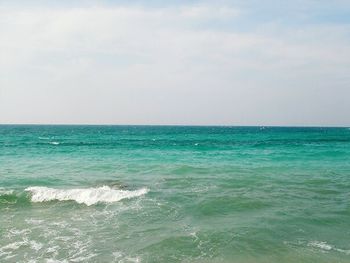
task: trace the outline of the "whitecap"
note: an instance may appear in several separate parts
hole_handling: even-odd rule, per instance
[[[54,141],[48,143],[54,145],[59,145],[61,143]]]
[[[30,241],[29,246],[30,244],[31,249],[35,250],[36,251],[40,250],[43,246],[43,244],[35,241]]]
[[[5,250],[15,250],[24,245],[25,245],[26,242],[24,241],[19,241],[17,242],[11,243],[6,245],[6,246],[0,248],[0,252],[4,251]]]
[[[15,192],[13,190],[9,190],[2,188],[0,188],[0,196],[5,195],[11,195]]]
[[[320,249],[324,251],[336,251],[342,253],[346,253],[344,254],[350,255],[350,250],[343,249],[335,247],[323,241],[312,241],[308,243],[308,247],[309,246]]]
[[[139,257],[126,257],[125,259],[130,262],[138,263],[142,261],[141,260]]]
[[[30,219],[25,219],[25,221],[27,224],[38,225],[42,224],[44,221],[44,220],[29,218]]]
[[[58,252],[59,246],[55,245],[57,246],[49,247],[46,249],[46,253],[48,253],[57,254]]]
[[[100,202],[104,203],[108,203],[117,202],[123,199],[127,199],[136,197],[144,195],[149,191],[147,188],[144,188],[132,191],[124,190],[113,189],[108,186],[104,186],[96,188],[66,189],[59,189],[44,187],[35,186],[26,188],[25,191],[31,192],[31,202],[41,202],[57,200],[60,201],[74,201],[80,204],[85,204],[88,206],[93,205]]]
[[[309,246],[321,249],[327,251],[332,250],[333,247],[325,242],[316,241],[312,241],[308,243],[308,247]]]

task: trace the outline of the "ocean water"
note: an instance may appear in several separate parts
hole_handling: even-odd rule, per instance
[[[350,262],[350,128],[218,127],[126,126],[52,126],[0,125],[0,262],[257,262]]]

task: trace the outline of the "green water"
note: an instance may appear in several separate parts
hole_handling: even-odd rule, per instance
[[[12,126],[1,125],[0,130],[0,262],[250,262],[350,262],[350,128],[198,127],[126,126]]]

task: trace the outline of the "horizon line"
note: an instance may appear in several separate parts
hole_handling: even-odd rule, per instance
[[[184,127],[271,127],[302,128],[350,128],[350,126],[321,125],[264,125],[252,125],[230,124],[113,124],[103,123],[99,124],[95,123],[0,123],[0,126],[9,126],[13,125],[24,126],[155,126]]]

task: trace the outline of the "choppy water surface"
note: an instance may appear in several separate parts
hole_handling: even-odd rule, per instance
[[[0,262],[260,262],[350,262],[350,128],[198,127],[122,126],[4,126],[0,127]]]

